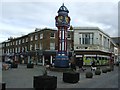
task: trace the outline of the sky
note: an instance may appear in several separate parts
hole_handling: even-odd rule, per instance
[[[51,28],[56,28],[55,23],[55,16],[59,15],[58,14],[57,12],[61,5],[64,3],[64,4],[67,8],[69,11],[69,15],[71,19],[71,20],[70,24],[74,27],[98,27],[103,31],[109,35],[109,36],[114,37],[118,36],[118,1],[120,0],[1,0],[0,7],[0,42],[2,42],[6,40],[10,37],[19,37],[23,35],[25,35],[31,32],[35,31],[35,28],[46,28],[44,27]]]

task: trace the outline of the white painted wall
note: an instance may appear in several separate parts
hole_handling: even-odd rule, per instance
[[[110,43],[109,44],[107,47],[104,47],[104,37],[106,37],[108,41],[109,38],[109,42],[110,42],[110,38],[109,35],[105,34],[103,31],[96,27],[75,27],[74,30],[74,50],[76,50],[76,47],[85,47],[83,46],[87,47],[84,43],[84,45],[81,44],[80,46],[79,41],[79,33],[91,33],[92,32],[94,36],[93,37],[93,45],[88,45],[89,48],[89,46],[95,50],[96,49],[103,50],[104,51],[108,51],[109,49],[107,48],[110,48]],[[102,36],[102,45],[100,45],[100,35],[99,34],[103,35]]]

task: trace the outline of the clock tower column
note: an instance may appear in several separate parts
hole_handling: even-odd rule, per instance
[[[69,11],[68,10],[64,5],[64,4],[59,8],[58,12],[58,16],[55,17],[56,22],[56,26],[58,29],[58,49],[55,60],[54,64],[56,68],[57,67],[64,68],[69,67],[69,62],[67,50],[67,31],[70,25],[70,17],[68,15]]]

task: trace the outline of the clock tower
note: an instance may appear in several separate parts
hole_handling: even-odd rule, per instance
[[[55,17],[55,22],[56,20],[55,24],[56,22],[56,26],[58,29],[58,50],[56,55],[55,62],[54,63],[55,67],[65,68],[69,67],[69,62],[67,50],[67,31],[70,25],[70,17],[68,15],[69,11],[68,10],[64,5],[64,4],[59,8],[58,12],[58,16]]]

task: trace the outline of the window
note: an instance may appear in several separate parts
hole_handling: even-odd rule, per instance
[[[12,44],[12,42],[10,42],[10,47]]]
[[[82,44],[93,44],[93,33],[83,33],[81,34],[80,32],[79,39],[79,43]]]
[[[2,44],[2,47],[5,47],[5,44]]]
[[[35,35],[35,40],[38,40],[38,35]]]
[[[18,45],[18,41],[16,41],[16,45]]]
[[[13,47],[13,52],[15,52],[14,49]]]
[[[18,47],[18,52],[20,52],[20,47]]]
[[[25,50],[25,47],[22,47],[22,52],[26,51]]]
[[[109,38],[107,41],[107,45],[109,48]]]
[[[53,32],[51,32],[50,36],[51,38],[55,38],[55,33]]]
[[[35,51],[37,48],[37,44],[35,44]]]
[[[50,42],[50,50],[55,50],[55,42]]]
[[[21,44],[21,40],[19,40],[19,44]]]
[[[8,51],[7,49],[8,53],[10,53],[9,50],[10,52],[9,48]]]
[[[24,43],[24,39],[23,38],[22,43]]]
[[[79,44],[82,44],[82,34],[79,34]]]
[[[17,46],[15,49],[15,53],[17,53]]]
[[[14,45],[14,42],[11,43]]]
[[[42,50],[42,43],[40,43],[40,50]]]
[[[4,48],[2,51],[2,54],[4,54]]]
[[[31,36],[31,41],[33,41],[33,36]]]
[[[31,46],[30,44],[30,50],[34,49],[33,48],[32,44]]]
[[[104,45],[103,43],[104,47],[106,47],[106,41],[107,43],[106,38],[105,36],[103,41]]]
[[[11,43],[8,43],[8,47],[10,44]]]
[[[27,46],[25,46],[25,51],[27,51]]]
[[[91,33],[90,36],[90,44],[93,44],[93,33]]]
[[[26,42],[28,42],[28,38],[26,38]]]
[[[12,49],[10,47],[10,53],[12,53]]]
[[[101,46],[102,44],[102,36],[103,35],[99,34],[100,38],[100,42],[99,42]]]
[[[43,39],[43,34],[40,34],[40,39]]]
[[[71,36],[69,32],[67,35],[67,38],[71,38]]]

